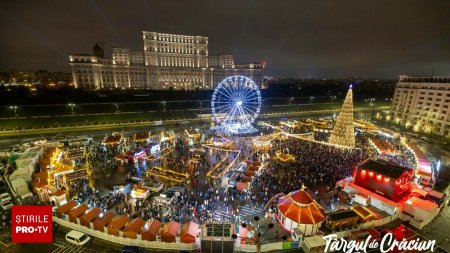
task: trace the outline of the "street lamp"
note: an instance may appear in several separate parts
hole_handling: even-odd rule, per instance
[[[114,112],[119,113],[120,112],[119,109],[119,105],[116,103],[114,103],[115,108],[116,106],[116,111]]]
[[[14,116],[16,119],[17,115],[17,112],[18,106],[10,106],[10,110],[11,108],[14,112]]]
[[[163,112],[167,111],[166,110],[166,101],[162,101],[163,107]]]
[[[69,103],[68,105],[71,109],[71,113],[74,114],[75,114],[74,109],[75,106],[77,106],[73,103]]]
[[[290,97],[289,100],[289,104],[291,104],[294,99],[294,97]]]

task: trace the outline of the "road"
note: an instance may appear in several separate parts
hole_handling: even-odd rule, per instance
[[[123,246],[123,245],[116,244],[102,240],[98,238],[91,237],[91,241],[87,244],[83,246],[79,246],[68,243],[65,239],[65,235],[69,230],[60,226],[59,226],[57,230],[58,231],[54,231],[54,238],[52,243],[28,244],[18,244],[4,252],[19,253],[111,253],[120,252]],[[163,250],[143,249],[145,253],[156,252],[154,253],[162,252],[169,253],[178,251]]]
[[[22,132],[16,131],[12,131],[0,132],[0,147],[18,143],[13,143],[21,140],[21,139],[29,137],[40,137],[44,135],[53,135],[63,133],[69,133],[73,136],[75,132],[77,135],[101,133],[109,133],[112,131],[122,131],[127,129],[136,131],[145,129],[154,128],[153,122],[141,122],[122,124],[99,125],[80,127],[53,128],[35,129],[30,129]],[[298,119],[315,117],[319,117],[325,115],[331,115],[339,110],[325,110],[321,111],[312,111],[290,112],[281,112],[259,115],[260,120],[267,119],[274,119],[282,117],[288,117],[294,119]],[[200,119],[190,119],[188,124],[182,124],[186,122],[185,118],[179,120],[175,120],[168,122],[163,122],[164,124],[163,128],[170,126],[179,125],[184,128],[188,126],[209,125],[210,120]],[[373,110],[365,108],[355,109],[355,112]],[[379,107],[375,109],[380,110],[384,108]]]

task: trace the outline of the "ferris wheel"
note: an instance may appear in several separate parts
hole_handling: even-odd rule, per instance
[[[249,78],[242,76],[231,76],[220,82],[213,92],[211,105],[214,119],[224,127],[232,129],[231,132],[247,132],[252,129],[254,129],[251,125],[255,120],[260,112],[261,104],[261,93],[254,81]]]

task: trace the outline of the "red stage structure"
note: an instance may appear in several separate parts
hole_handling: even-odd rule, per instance
[[[371,159],[370,158],[357,166],[354,172],[354,184],[395,202],[398,202],[410,193],[410,185],[413,178],[413,169],[393,164],[383,161]]]

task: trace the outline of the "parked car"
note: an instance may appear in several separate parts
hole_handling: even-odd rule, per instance
[[[87,235],[81,232],[74,230],[72,230],[68,233],[67,233],[65,237],[66,241],[72,244],[82,246],[89,242],[91,238]]]

